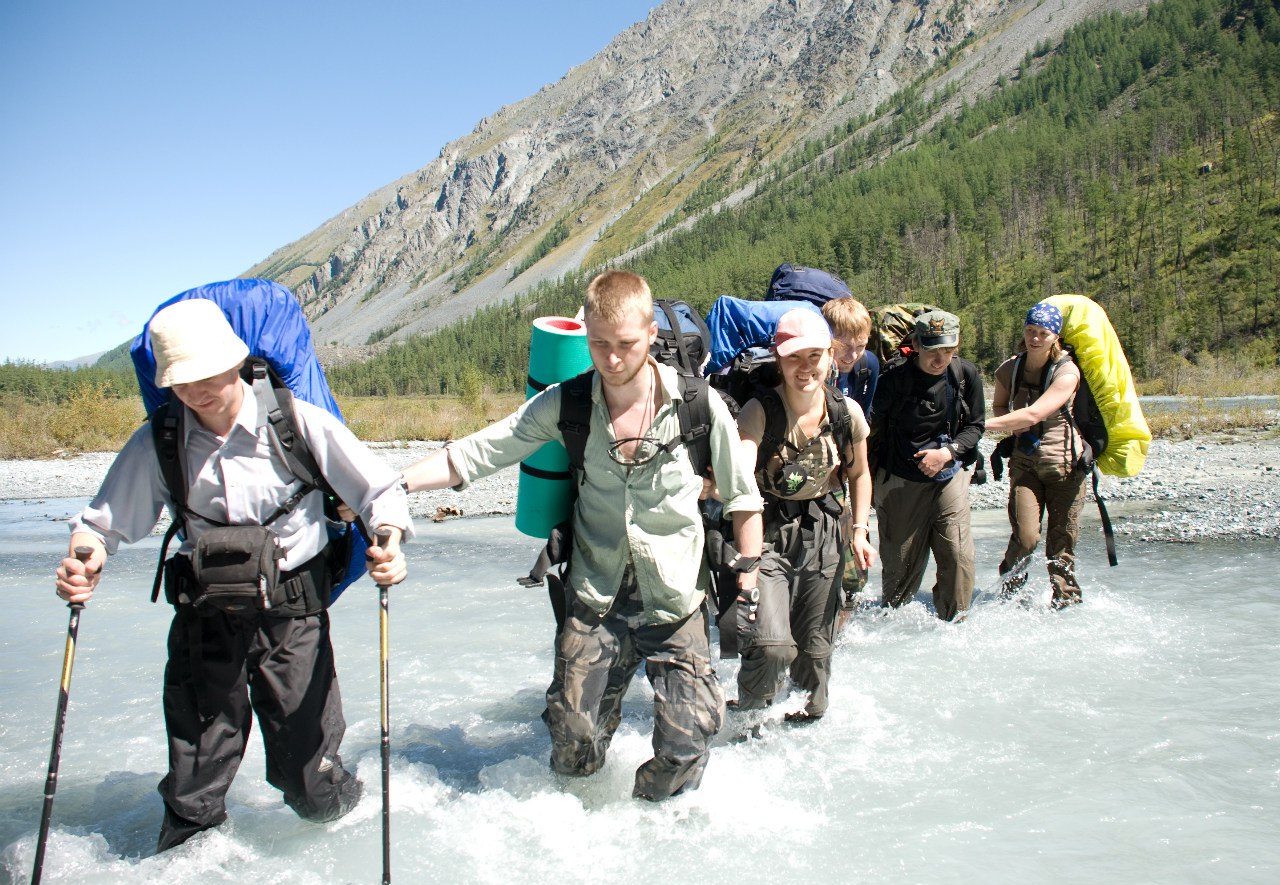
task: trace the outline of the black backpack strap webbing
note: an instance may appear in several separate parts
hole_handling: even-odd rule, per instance
[[[1102,524],[1105,543],[1109,565],[1113,567],[1118,566],[1118,559],[1114,532],[1105,503],[1099,487],[1101,472],[1095,464],[1092,469],[1092,487],[1095,499],[1097,503]]]
[[[326,494],[333,494],[332,489],[324,478],[304,438],[298,429],[294,415],[292,394],[283,383],[277,383],[270,373],[266,363],[258,360],[251,360],[251,385],[261,413],[267,418],[270,437],[278,455],[284,460],[293,475],[310,489],[320,489]]]
[[[844,482],[843,471],[852,467],[852,463],[846,461],[846,450],[852,447],[853,443],[852,434],[852,418],[845,395],[829,386],[826,388],[827,406],[827,420],[836,443],[842,471],[841,481]]]
[[[765,417],[765,425],[760,443],[757,449],[755,470],[757,474],[781,448],[786,441],[786,417],[785,406],[778,391],[770,386],[757,391],[754,398],[760,401]]]
[[[187,486],[182,456],[183,408],[171,400],[158,407],[149,417],[153,440],[163,480],[178,512],[171,514],[175,524],[185,520],[187,509]]]
[[[170,400],[160,405],[148,418],[162,478],[173,503],[171,510],[171,523],[164,536],[160,550],[151,596],[152,603],[157,602],[163,579],[164,565],[167,558],[170,542],[185,527],[187,511],[187,495],[188,491],[182,457],[183,409],[180,404]]]
[[[165,564],[170,543],[177,533],[180,525],[179,521],[175,517],[163,536],[162,544],[159,553],[159,557],[151,595],[151,603],[157,602],[163,582]]]
[[[705,476],[710,465],[710,425],[709,384],[703,377],[679,375],[678,382],[682,399],[676,404],[681,430],[681,440],[686,447],[689,459],[698,476]]]
[[[586,445],[590,429],[592,380],[595,370],[589,370],[562,383],[561,390],[560,416],[558,424],[569,460],[571,472],[582,481]]]

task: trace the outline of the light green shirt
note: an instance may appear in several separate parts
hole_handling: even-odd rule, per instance
[[[593,377],[590,428],[584,458],[584,480],[579,485],[573,520],[574,538],[569,585],[583,603],[600,614],[608,610],[620,587],[626,565],[634,563],[647,623],[672,623],[687,617],[701,606],[707,584],[703,556],[703,533],[698,501],[702,486],[683,444],[639,467],[626,468],[614,462],[607,453],[615,438],[598,376]],[[526,458],[548,441],[564,442],[559,428],[561,388],[557,383],[534,397],[509,417],[450,445],[450,461],[462,480],[458,488]],[[762,511],[763,503],[752,474],[755,465],[745,460],[735,424],[719,395],[709,391],[711,426],[709,435],[711,462],[726,513]],[[676,370],[656,363],[663,402],[655,415],[648,436],[664,444],[679,437],[681,431],[677,407],[680,397]]]

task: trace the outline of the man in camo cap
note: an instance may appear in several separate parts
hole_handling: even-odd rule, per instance
[[[975,579],[975,552],[970,526],[969,474],[964,468],[978,459],[978,443],[984,431],[985,411],[981,378],[973,364],[957,356],[961,323],[954,314],[934,309],[916,317],[909,356],[882,373],[872,408],[870,455],[873,469],[873,496],[883,571],[882,600],[886,606],[898,607],[912,600],[919,589],[930,551],[936,560],[937,574],[932,596],[938,617],[953,621],[969,607]]]

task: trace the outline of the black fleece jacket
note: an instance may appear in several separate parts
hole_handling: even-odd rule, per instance
[[[919,368],[913,355],[901,363],[892,363],[882,373],[876,391],[872,412],[870,447],[873,466],[913,481],[932,482],[919,469],[913,456],[916,451],[949,442],[958,461],[968,464],[974,459],[985,425],[985,406],[982,380],[973,363],[956,356],[942,375],[930,375]]]

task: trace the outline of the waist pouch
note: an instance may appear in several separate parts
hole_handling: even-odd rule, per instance
[[[293,570],[280,572],[279,563],[285,554],[273,532],[263,526],[233,526],[209,530],[203,533],[191,556],[178,555],[166,560],[163,577],[166,601],[175,606],[191,606],[203,613],[219,611],[231,614],[265,613],[274,617],[286,618],[317,614],[328,607],[331,584],[325,550]]]
[[[231,613],[253,610],[268,610],[278,601],[277,592],[280,576],[279,562],[285,556],[275,533],[269,527],[252,525],[213,528],[203,532],[195,545],[191,559],[192,574],[199,591],[190,601],[198,609],[208,606]]]

